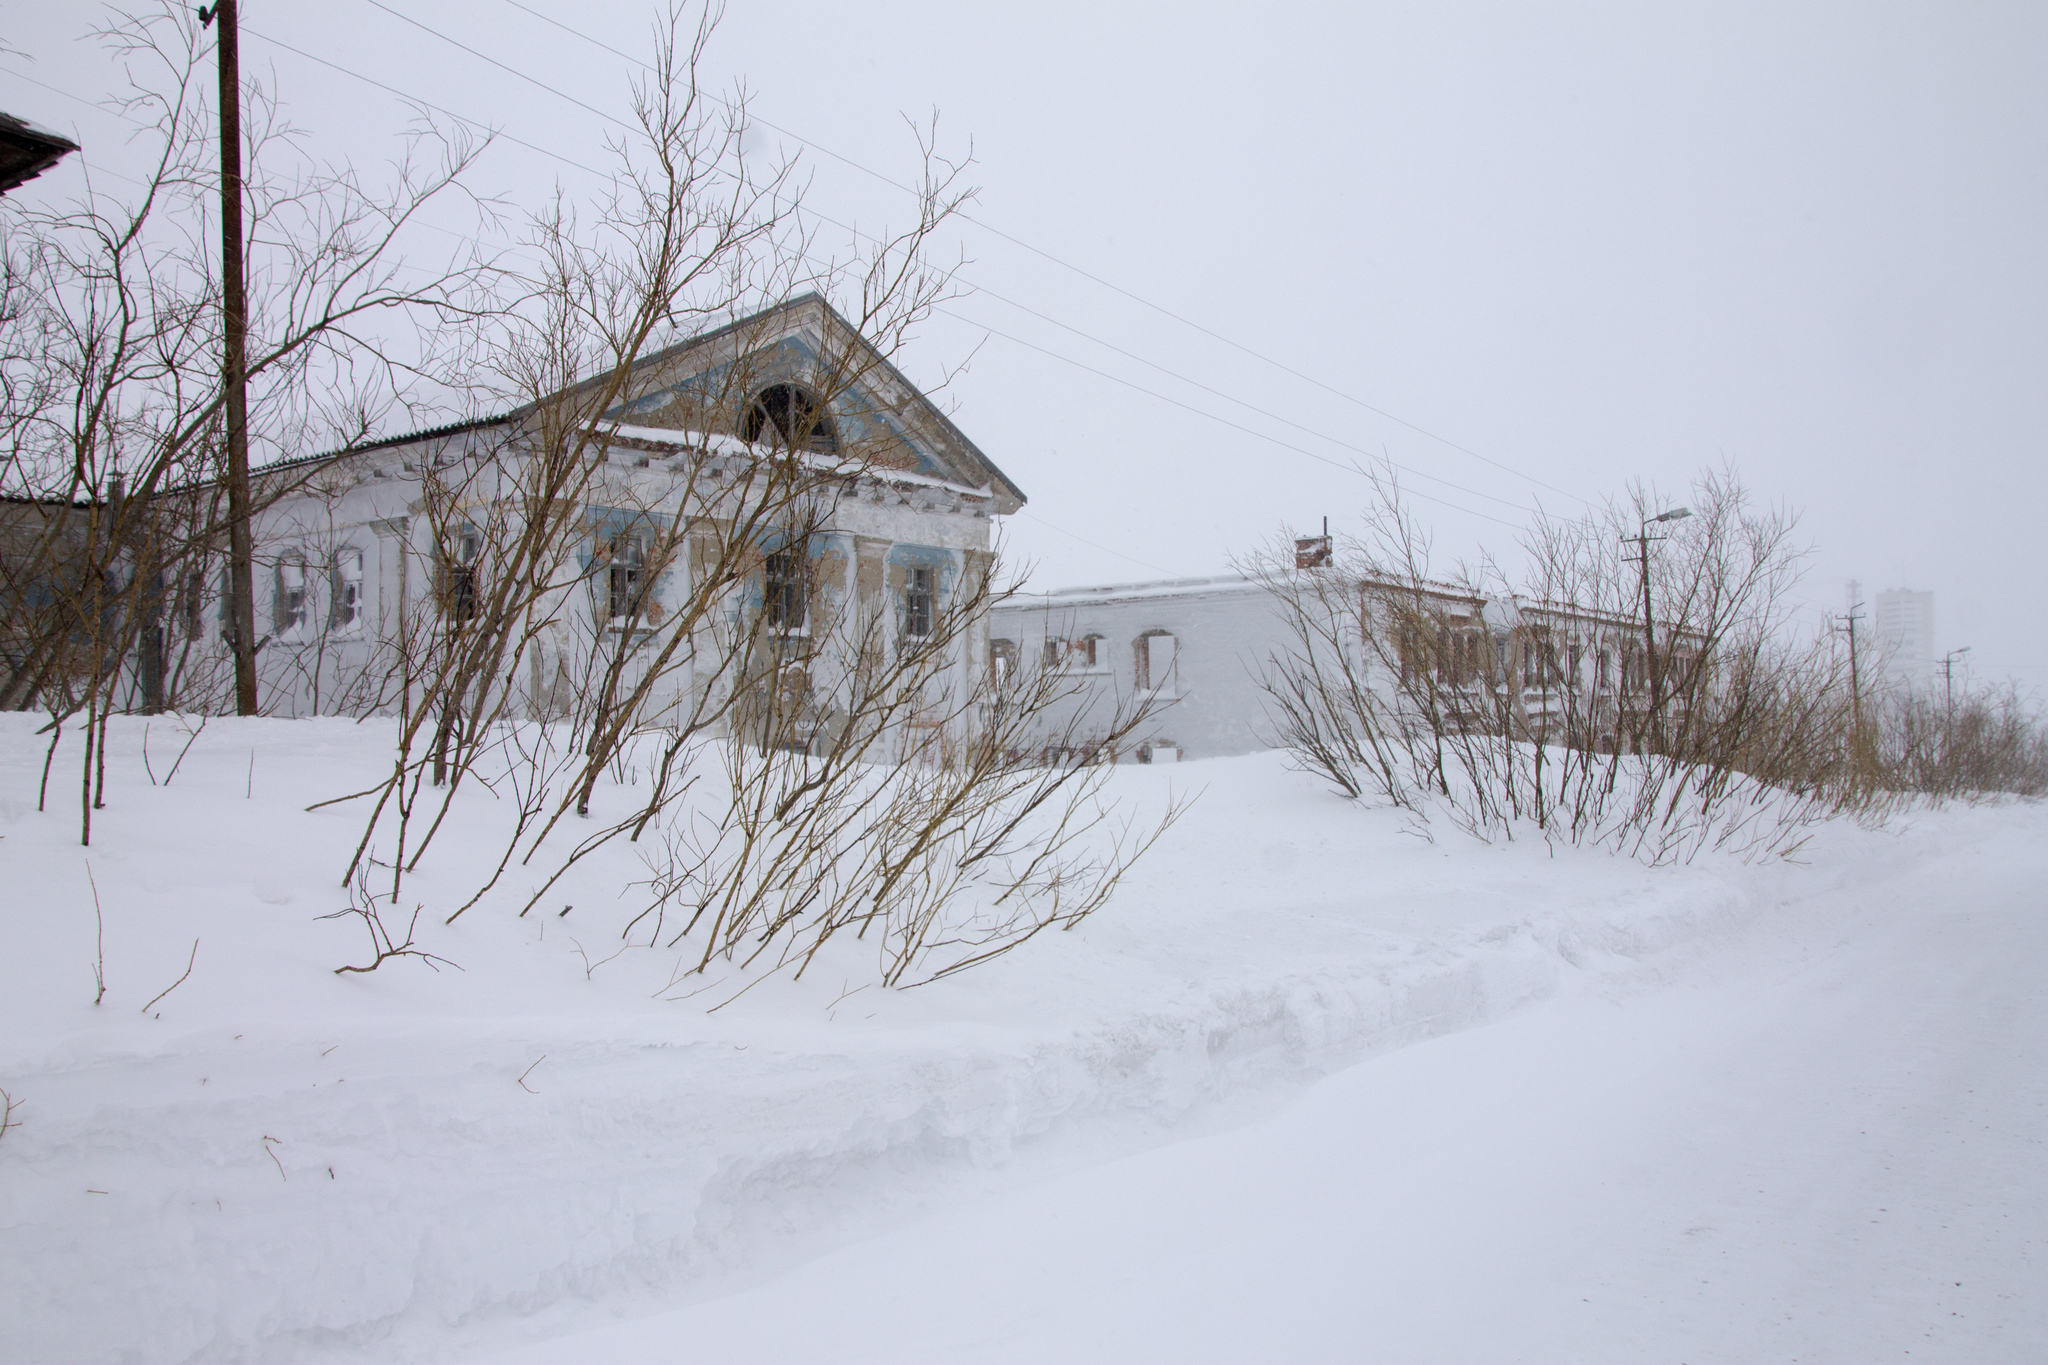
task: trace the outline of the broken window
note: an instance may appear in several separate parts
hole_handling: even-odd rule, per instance
[[[803,629],[806,613],[806,590],[804,556],[799,548],[785,548],[767,554],[764,563],[764,616],[769,629],[784,632],[794,632]]]
[[[992,639],[989,646],[990,674],[992,683],[999,688],[1008,684],[1015,676],[1018,652],[1016,642],[1008,639]]]
[[[232,565],[224,564],[220,571],[220,588],[218,602],[218,615],[222,642],[232,647],[237,637],[237,612]]]
[[[759,442],[765,436],[787,449],[835,453],[839,448],[835,427],[814,396],[802,387],[787,382],[769,385],[753,398],[747,406],[740,427],[741,437],[750,443]]]
[[[188,640],[197,640],[203,635],[203,623],[204,569],[193,569],[182,576],[180,591],[179,613],[185,636]]]
[[[927,567],[913,567],[908,570],[904,598],[904,635],[921,639],[932,634],[936,583],[934,569]]]
[[[361,550],[345,547],[335,555],[332,572],[329,630],[338,634],[349,634],[359,630],[362,614],[362,590],[363,558]]]
[[[1173,684],[1175,667],[1177,660],[1177,639],[1169,633],[1160,632],[1139,637],[1135,644],[1137,687],[1142,690],[1157,690],[1170,688]]]
[[[273,600],[274,628],[278,638],[295,638],[305,623],[307,614],[305,567],[303,555],[296,551],[288,551],[276,564]]]
[[[645,541],[643,536],[622,533],[612,536],[608,546],[607,581],[608,617],[611,622],[622,624],[640,615],[644,608],[643,595],[645,587]]]
[[[1068,659],[1069,643],[1065,638],[1047,637],[1044,642],[1042,654],[1042,665],[1047,669],[1057,669],[1066,666]]]
[[[444,548],[441,555],[440,598],[443,614],[451,622],[465,622],[473,619],[478,615],[479,597],[477,581],[477,561],[480,549],[480,539],[476,532],[466,530],[457,536],[453,545]]]

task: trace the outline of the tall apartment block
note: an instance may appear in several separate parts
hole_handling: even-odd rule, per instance
[[[1931,683],[1934,664],[1934,593],[1897,589],[1878,592],[1874,600],[1874,625],[1876,638],[1884,657],[1884,676],[1888,682],[1922,689]]]

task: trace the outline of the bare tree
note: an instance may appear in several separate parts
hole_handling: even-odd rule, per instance
[[[0,202],[0,383],[0,485],[7,497],[0,534],[0,707],[47,709],[53,742],[83,712],[82,838],[89,842],[92,810],[103,801],[104,727],[111,710],[211,704],[221,671],[193,655],[200,615],[222,597],[209,574],[226,537],[222,500],[224,389],[218,356],[222,311],[209,196],[217,172],[201,71],[202,37],[188,12],[168,6],[151,14],[118,16],[99,36],[137,83],[114,112],[144,128],[152,162],[139,195],[125,201],[92,187],[80,203],[54,208]],[[401,346],[364,326],[369,317],[421,312],[442,323],[473,316],[491,266],[473,258],[444,271],[411,271],[396,247],[421,207],[458,184],[480,147],[424,126],[387,186],[372,187],[350,168],[312,164],[272,96],[258,85],[247,92],[250,437],[270,456],[356,439],[437,364],[432,345]],[[295,489],[299,475],[287,468],[260,478],[259,500],[276,500]]]

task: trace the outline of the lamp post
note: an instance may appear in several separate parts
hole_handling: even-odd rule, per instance
[[[1624,543],[1636,543],[1639,549],[1641,573],[1640,581],[1644,616],[1645,662],[1649,695],[1649,714],[1652,747],[1662,748],[1661,719],[1661,675],[1656,662],[1648,551],[1648,544],[1667,537],[1653,536],[1647,530],[1649,525],[1674,522],[1692,516],[1690,508],[1680,507],[1642,520],[1638,537],[1622,537]]]

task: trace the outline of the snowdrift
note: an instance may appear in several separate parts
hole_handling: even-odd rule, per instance
[[[186,734],[174,720],[116,719],[92,848],[78,847],[78,745],[57,748],[47,811],[35,810],[45,745],[32,716],[1,716],[0,1082],[18,1105],[0,1147],[0,1311],[8,1359],[158,1362],[429,1355],[546,1326],[593,1300],[652,1303],[715,1293],[961,1195],[1234,1121],[1371,1052],[1482,1023],[1588,975],[1627,980],[1667,949],[1730,929],[1753,914],[1768,880],[1800,873],[1711,861],[1660,870],[1589,851],[1416,835],[1403,817],[1331,797],[1273,755],[1116,772],[1111,792],[1140,813],[1197,787],[1202,796],[1097,917],[976,970],[909,992],[860,987],[873,969],[850,955],[795,982],[712,972],[677,980],[678,952],[618,948],[644,867],[626,850],[523,919],[521,886],[444,926],[440,919],[475,882],[461,842],[489,823],[487,806],[453,829],[406,895],[421,902],[420,944],[461,969],[397,959],[364,976],[333,971],[366,960],[359,921],[320,919],[348,904],[338,878],[362,826],[347,807],[303,808],[376,780],[390,739],[382,722],[210,720],[165,786]]]

